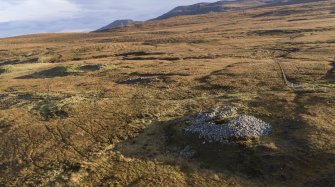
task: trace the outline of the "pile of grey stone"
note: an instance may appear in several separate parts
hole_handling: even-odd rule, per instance
[[[236,108],[230,107],[223,107],[221,108],[216,108],[201,112],[190,118],[191,125],[184,129],[187,133],[191,133],[199,136],[199,138],[203,139],[209,142],[214,142],[229,143],[232,139],[236,140],[237,139],[256,138],[268,136],[272,129],[271,125],[253,116],[245,115],[238,115]]]

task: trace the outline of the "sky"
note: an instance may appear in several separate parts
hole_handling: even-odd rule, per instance
[[[188,5],[205,1],[208,2],[214,2],[218,0],[0,0],[0,38],[27,34],[53,32],[86,32],[95,30],[119,19],[132,19],[138,21],[143,21],[157,17],[177,6]]]

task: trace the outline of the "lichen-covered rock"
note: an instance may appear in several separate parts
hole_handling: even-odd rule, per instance
[[[199,137],[204,139],[210,142],[214,142],[229,143],[229,140],[234,139],[254,138],[267,136],[271,132],[272,128],[271,125],[253,116],[243,115],[238,115],[235,108],[229,107],[225,107],[221,108],[211,109],[207,111],[199,113],[190,119],[192,124],[184,129],[186,132],[198,135]]]

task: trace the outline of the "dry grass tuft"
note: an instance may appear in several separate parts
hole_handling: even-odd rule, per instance
[[[335,142],[335,121],[331,118],[335,116],[334,41],[334,14],[328,14],[334,8],[330,1],[315,1],[292,5],[267,7],[174,18],[137,24],[104,33],[45,34],[1,39],[0,50],[0,186],[197,186],[330,186],[334,185]],[[270,137],[231,145],[203,144],[195,137],[186,136],[180,129],[187,124],[186,116],[217,106],[234,106],[245,113],[256,116],[270,123],[274,128]],[[320,89],[310,89],[296,92],[285,85],[280,69],[275,61],[281,63],[288,79],[296,84],[314,85]],[[180,157],[179,151],[189,145],[198,152],[198,156],[190,160]],[[152,81],[123,84],[127,80],[142,80],[148,78]],[[250,6],[235,1],[234,6]]]

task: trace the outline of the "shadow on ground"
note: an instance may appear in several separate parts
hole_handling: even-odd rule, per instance
[[[326,73],[325,79],[329,80],[329,81],[334,83],[335,81],[335,60],[332,62],[331,63],[332,68]]]
[[[193,135],[186,134],[183,130],[189,123],[187,116],[169,121],[157,122],[151,125],[136,137],[132,139],[126,140],[117,144],[115,149],[125,156],[148,161],[157,161],[173,165],[180,165],[183,172],[190,174],[195,170],[207,169],[223,173],[234,174],[239,176],[246,177],[259,182],[265,182],[285,185],[289,184],[311,186],[316,186],[320,184],[323,186],[332,186],[335,181],[334,172],[328,164],[335,162],[335,155],[321,151],[313,150],[309,144],[308,137],[298,137],[294,134],[306,125],[299,118],[291,117],[278,119],[274,120],[273,117],[263,116],[266,120],[270,120],[274,127],[274,131],[271,136],[263,140],[249,140],[241,142],[229,144],[211,143],[204,143],[204,141]],[[191,159],[182,157],[180,153],[185,147],[191,147],[196,153]]]
[[[98,71],[101,69],[102,69],[102,65],[89,65],[79,66],[73,65],[69,65],[67,66],[59,66],[49,69],[33,73],[33,74],[23,76],[16,78],[19,79],[29,79],[48,78],[62,77],[69,76],[75,76],[85,72]]]

